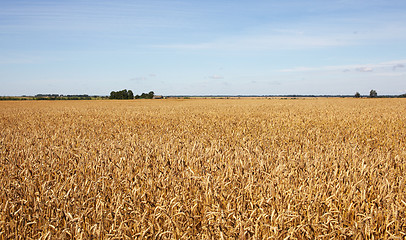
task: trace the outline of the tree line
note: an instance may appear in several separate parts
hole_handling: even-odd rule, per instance
[[[34,100],[91,100],[92,98],[92,97],[86,94],[78,95],[71,95],[53,94],[38,94],[34,96]]]
[[[113,99],[134,99],[134,95],[132,91],[133,90],[129,90],[126,89],[119,91],[113,91],[110,93],[110,97],[108,98]]]
[[[140,95],[135,95],[135,97],[132,90],[123,89],[125,90],[117,91],[112,91],[110,94],[109,99],[151,99],[154,97],[154,93],[155,92],[151,91],[148,93],[143,93]]]

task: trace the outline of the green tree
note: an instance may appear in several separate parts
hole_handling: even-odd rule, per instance
[[[377,90],[371,90],[370,93],[370,98],[376,98],[378,95],[376,91]]]
[[[117,93],[114,91],[113,90],[110,94],[109,99],[117,99]]]
[[[117,91],[113,91],[110,93],[110,97],[108,98],[113,99],[133,99],[134,97],[133,92],[131,90],[123,89],[125,90]]]
[[[359,92],[356,92],[354,96],[356,98],[360,98],[361,96]]]
[[[132,91],[133,90],[128,90],[127,94],[128,93],[127,95],[129,100],[130,99],[134,99],[134,95]]]
[[[152,91],[151,90],[148,94],[148,98],[151,99],[154,97],[154,92]]]
[[[132,96],[136,99],[152,99],[154,97],[154,93],[155,92],[151,91],[148,93],[143,93],[140,95],[137,94],[137,95],[134,96],[136,97]],[[131,95],[132,93],[133,92],[129,93],[129,98],[131,98]]]

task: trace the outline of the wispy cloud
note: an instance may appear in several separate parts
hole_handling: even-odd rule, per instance
[[[123,35],[129,35],[143,31],[154,29],[179,29],[189,25],[186,21],[182,21],[183,18],[187,18],[190,13],[181,8],[183,6],[181,2],[173,2],[159,0],[151,1],[117,1],[113,3],[105,0],[95,1],[60,1],[40,0],[38,1],[22,1],[25,3],[8,4],[4,4],[0,10],[0,19],[6,19],[0,25],[0,33],[12,33],[22,31],[30,32],[47,31],[53,31],[61,33],[81,33],[86,30],[87,35],[98,34],[103,34],[107,36],[112,33]]]
[[[396,69],[400,68],[404,68],[406,66],[403,64],[396,64],[393,66],[393,70],[396,71]]]
[[[376,71],[388,71],[395,70],[400,68],[404,68],[406,63],[406,59],[401,60],[396,60],[385,62],[370,64],[365,64],[343,65],[328,66],[314,67],[298,67],[278,70],[281,72],[300,72],[329,71],[338,71],[346,73],[347,72],[360,72],[364,73]]]
[[[315,48],[334,46],[342,46],[351,44],[349,39],[340,39],[336,37],[329,36],[311,35],[289,34],[262,34],[260,35],[250,35],[227,37],[205,42],[195,43],[170,44],[160,45],[154,45],[151,47],[163,48],[167,48],[189,50],[265,50],[281,50],[292,49]]]
[[[42,62],[45,61],[44,57],[36,55],[28,54],[14,54],[8,55],[10,54],[3,54],[0,58],[0,64],[5,64],[3,65],[12,64],[37,64]],[[52,57],[52,61],[57,61],[59,60],[58,57]]]
[[[147,79],[147,77],[142,76],[140,77],[135,77],[130,79],[130,81],[139,81],[137,82],[142,81],[143,81]]]
[[[372,72],[374,69],[371,67],[359,67],[354,69],[357,71],[360,72]]]
[[[197,41],[185,43],[163,44],[153,45],[151,47],[190,50],[290,50],[334,47],[361,45],[392,41],[406,40],[406,28],[397,22],[390,22],[385,24],[373,23],[365,23],[351,26],[349,20],[345,20],[346,24],[332,23],[315,23],[311,22],[298,27],[290,25],[275,27],[264,25],[260,28],[256,28],[243,34],[219,36],[215,38],[204,41]]]
[[[224,79],[224,77],[219,75],[214,74],[214,75],[209,76],[209,78],[214,79]]]
[[[151,73],[146,76],[137,76],[130,79],[130,81],[142,82],[143,81],[155,79],[157,76],[157,74],[153,73]]]

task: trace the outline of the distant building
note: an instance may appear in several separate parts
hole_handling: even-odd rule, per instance
[[[155,95],[154,94],[153,99],[162,99],[165,98],[161,95]]]

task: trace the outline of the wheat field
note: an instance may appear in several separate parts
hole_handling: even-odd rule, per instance
[[[198,99],[58,101],[14,101],[0,102],[0,239],[405,239],[406,233],[406,99],[345,99],[339,98],[263,99]]]

